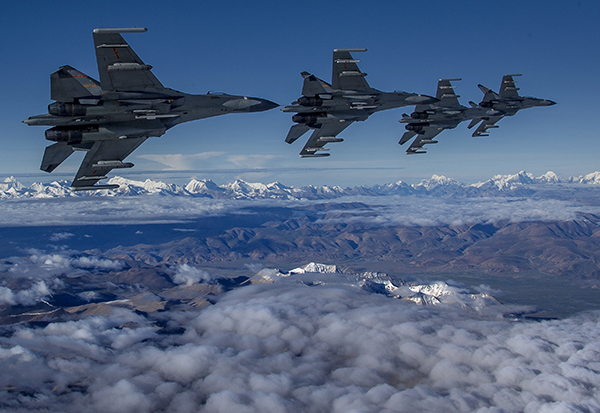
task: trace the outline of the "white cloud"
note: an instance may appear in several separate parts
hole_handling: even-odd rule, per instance
[[[48,299],[53,293],[44,280],[40,280],[35,282],[27,288],[16,290],[12,290],[9,288],[0,286],[0,305],[14,305],[18,304],[27,306],[34,305],[40,302],[40,301]]]
[[[346,197],[345,202],[355,201],[364,203],[370,207],[362,209],[342,209],[338,211],[331,210],[327,213],[334,218],[325,217],[317,222],[364,222],[376,225],[391,226],[423,226],[456,225],[482,223],[491,223],[505,221],[515,222],[534,221],[563,221],[577,219],[581,212],[599,213],[600,209],[595,206],[586,206],[573,202],[553,199],[505,198],[501,197],[479,198],[456,197],[444,198],[409,196],[361,197]],[[343,213],[343,217],[336,216],[336,212]]]
[[[216,199],[180,196],[175,199],[170,196],[143,195],[128,197],[103,197],[21,200],[17,202],[5,201],[0,203],[0,226],[28,225],[32,226],[63,225],[66,221],[73,225],[83,225],[149,223],[174,223],[202,217],[228,215],[249,207],[277,206],[297,209],[332,201],[318,200],[253,199]],[[340,203],[361,202],[368,206],[363,209],[345,209],[338,211],[345,215],[341,218],[331,209],[319,222],[364,222],[376,225],[412,225],[416,226],[473,224],[506,221],[516,222],[541,220],[546,221],[560,221],[577,219],[580,212],[600,214],[600,207],[580,204],[576,202],[552,199],[535,199],[508,197],[480,198],[455,197],[443,198],[412,196],[349,196],[335,200]],[[74,221],[73,216],[83,217]]]
[[[70,259],[70,263],[73,267],[89,269],[97,268],[99,269],[116,270],[120,269],[124,267],[124,263],[120,261],[116,260],[112,260],[100,258],[92,256],[82,256],[82,257]]]
[[[177,267],[176,271],[172,279],[175,284],[189,286],[196,283],[202,282],[206,282],[210,281],[213,277],[207,272],[187,264],[184,264]]]
[[[212,158],[216,158],[224,155],[226,153],[214,151],[212,152],[206,152],[194,154],[145,154],[137,155],[138,158],[145,159],[160,163],[168,167],[172,170],[188,170],[197,169],[203,166],[203,162]]]
[[[0,227],[25,225],[32,226],[73,225],[87,225],[141,223],[154,223],[179,222],[198,217],[221,215],[237,211],[247,205],[233,200],[218,200],[203,198],[177,197],[175,202],[173,197],[168,197],[147,195],[130,197],[97,197],[23,200],[18,202],[5,201],[0,203]],[[72,217],[79,217],[75,221]]]
[[[117,260],[104,259],[92,256],[85,256],[73,257],[67,252],[49,254],[36,250],[30,250],[29,257],[12,257],[9,264],[2,265],[2,278],[0,282],[0,305],[12,305],[19,304],[28,306],[37,304],[50,298],[57,289],[64,287],[64,283],[58,276],[65,273],[76,274],[87,271],[98,270],[117,270],[124,267],[124,263]]]
[[[63,240],[68,239],[74,236],[74,234],[66,232],[63,232],[59,233],[53,233],[50,238],[50,241],[59,241]]]
[[[271,165],[274,159],[283,158],[281,155],[231,155],[227,157],[227,161],[233,163],[236,167],[243,168],[262,168]]]
[[[599,411],[600,399],[600,313],[587,313],[569,319],[537,322],[513,322],[503,319],[501,311],[484,316],[452,306],[422,307],[380,295],[366,293],[349,285],[325,285],[309,287],[286,278],[289,282],[240,288],[224,295],[217,304],[198,313],[166,312],[157,315],[162,323],[186,330],[178,335],[158,334],[150,320],[125,310],[113,312],[110,317],[95,317],[33,329],[21,325],[12,336],[0,336],[0,397],[5,408],[59,411],[103,410],[113,405],[126,412],[133,405],[137,411],[264,411],[342,412],[351,411],[382,412],[443,411],[447,412],[498,411]],[[117,328],[130,320],[138,328]],[[20,396],[26,390],[32,397]]]

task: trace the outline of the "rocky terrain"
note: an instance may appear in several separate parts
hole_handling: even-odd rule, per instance
[[[558,294],[561,308],[567,312],[590,307],[600,289],[600,203],[597,173],[565,179],[549,173],[539,177],[521,173],[497,177],[469,186],[445,177],[435,176],[414,186],[400,183],[370,187],[286,187],[280,184],[251,184],[240,181],[220,186],[208,181],[192,181],[184,187],[152,181],[138,182],[112,178],[123,186],[119,190],[83,194],[70,192],[65,183],[23,185],[11,178],[0,184],[1,212],[0,234],[5,241],[1,247],[0,319],[2,324],[74,319],[105,314],[119,308],[145,313],[158,313],[171,310],[195,311],[216,302],[225,291],[267,280],[256,276],[266,267],[283,274],[312,261],[344,268],[343,274],[388,273],[386,281],[355,279],[356,285],[372,287],[372,292],[394,295],[389,283],[400,287],[404,281],[429,284],[417,279],[441,280],[458,279],[471,285],[488,284],[510,291],[518,304],[539,304]],[[433,299],[418,295],[413,302],[432,303]],[[574,304],[573,297],[585,295],[584,305]],[[412,297],[405,288],[401,297]]]
[[[106,251],[106,256],[111,259],[140,261],[148,265],[173,264],[185,264],[202,265],[235,261],[258,261],[277,266],[294,265],[310,260],[321,262],[357,262],[362,261],[390,263],[400,272],[441,272],[474,271],[492,274],[531,272],[578,279],[600,279],[600,217],[592,214],[581,214],[577,220],[558,222],[499,222],[484,224],[466,224],[451,226],[391,226],[360,222],[343,223],[345,216],[352,216],[355,211],[377,214],[377,209],[361,203],[330,203],[308,206],[300,216],[296,210],[280,208],[276,211],[255,211],[252,225],[225,228],[217,234],[203,235],[202,227],[170,242],[153,245],[136,245],[125,248],[119,247]]]

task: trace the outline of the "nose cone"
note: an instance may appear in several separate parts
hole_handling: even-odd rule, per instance
[[[280,105],[265,99],[250,97],[240,97],[242,98],[237,98],[226,101],[223,105],[228,108],[236,111],[249,112],[257,112],[270,110]]]
[[[411,103],[412,104],[428,104],[436,102],[440,100],[427,95],[415,94],[413,94],[405,99],[406,101]]]
[[[279,106],[280,105],[276,103],[265,99],[255,99],[260,101],[259,105],[252,106],[250,109],[255,112],[261,111],[265,111],[273,109]]]
[[[545,106],[551,106],[556,104],[557,103],[551,100],[547,100],[545,99],[541,101],[542,105]]]

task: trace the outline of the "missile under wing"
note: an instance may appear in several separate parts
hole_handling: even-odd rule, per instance
[[[23,122],[29,125],[52,126],[45,133],[46,139],[56,142],[46,148],[41,165],[43,171],[52,172],[75,151],[85,151],[86,155],[71,185],[73,190],[113,189],[119,185],[97,185],[98,181],[105,179],[111,170],[119,168],[132,168],[133,164],[124,160],[149,137],[161,136],[170,128],[180,123],[231,113],[257,112],[271,109],[279,105],[264,99],[223,94],[192,95],[164,87],[151,71],[152,67],[144,63],[120,34],[147,32],[146,28],[101,28],[92,30],[100,82],[70,66],[64,66],[51,75],[51,97],[54,102],[49,105],[47,114],[30,117]]]

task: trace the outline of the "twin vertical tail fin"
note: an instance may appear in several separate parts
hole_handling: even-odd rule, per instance
[[[327,95],[331,95],[333,92],[331,85],[319,78],[314,75],[307,72],[302,72],[301,75],[303,76],[304,80],[302,91],[302,96],[313,97],[318,96],[322,97]]]
[[[80,101],[88,99],[92,101],[87,103],[95,103],[102,97],[102,89],[99,82],[69,65],[61,67],[59,70],[51,74],[50,78],[51,88],[51,99],[60,102],[68,103],[77,100],[81,103],[86,103]]]

